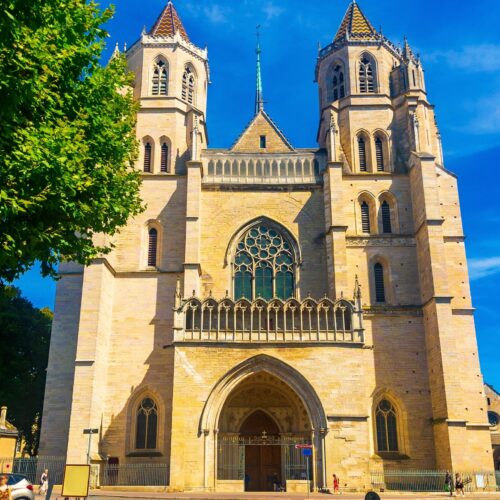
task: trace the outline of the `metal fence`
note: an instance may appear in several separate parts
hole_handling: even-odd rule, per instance
[[[38,484],[41,475],[44,470],[48,468],[49,479],[52,484],[62,484],[64,472],[65,461],[65,457],[38,456],[40,457],[16,458],[17,459],[8,458],[0,458],[0,472],[21,474],[34,484]]]
[[[106,464],[100,467],[100,486],[169,486],[169,466],[166,464],[149,464],[122,464],[118,465],[112,464]]]
[[[387,491],[430,492],[442,492],[446,491],[445,484],[446,471],[426,470],[379,470],[377,471],[371,471],[371,484],[374,489]],[[460,472],[462,478],[464,483],[464,488],[466,492],[500,491],[500,470],[495,473],[478,471],[472,472]],[[455,470],[452,475],[455,480]]]

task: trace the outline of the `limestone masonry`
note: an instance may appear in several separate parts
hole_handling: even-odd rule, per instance
[[[209,73],[206,50],[194,45],[170,1],[152,28],[124,53],[136,78],[133,92],[140,105],[136,126],[141,153],[136,166],[142,173],[142,197],[148,207],[115,237],[116,250],[85,268],[73,263],[61,264],[52,334],[40,451],[42,455],[66,456],[69,463],[86,463],[88,440],[82,429],[99,428],[91,443],[91,460],[98,464],[168,464],[170,489],[218,491],[271,490],[285,482],[289,490],[302,491],[307,483],[307,459],[295,445],[312,445],[310,479],[314,488],[330,486],[334,472],[348,488],[368,488],[372,470],[413,469],[493,472],[494,465],[487,406],[479,364],[456,176],[445,167],[433,105],[428,102],[422,65],[406,41],[401,48],[376,31],[353,0],[332,43],[319,50],[315,74],[319,92],[320,118],[316,148],[295,149],[264,108],[260,70],[260,46],[257,50],[257,91],[254,117],[229,149],[208,149],[205,119]]]

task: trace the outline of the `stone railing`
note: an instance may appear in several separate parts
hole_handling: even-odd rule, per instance
[[[212,297],[202,300],[194,296],[188,299],[181,300],[175,312],[174,342],[244,343],[364,343],[364,332],[362,322],[362,312],[358,301],[353,302],[343,299],[333,301],[325,297],[318,301],[309,297],[301,301],[290,299],[284,301],[275,298],[267,301],[261,298],[251,301],[244,299],[234,301],[227,297],[221,300],[216,300]]]
[[[206,151],[202,153],[203,173],[203,184],[275,185],[286,184],[318,184],[322,182],[321,174],[326,165],[326,156],[313,151],[309,151],[286,154],[245,154],[216,151]]]

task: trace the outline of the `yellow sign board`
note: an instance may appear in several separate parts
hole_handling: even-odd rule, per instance
[[[65,469],[61,497],[87,497],[89,492],[90,469],[90,465],[85,464],[75,465],[66,464]]]

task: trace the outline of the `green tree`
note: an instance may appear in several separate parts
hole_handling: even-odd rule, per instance
[[[132,79],[123,56],[114,57],[105,67],[99,65],[107,33],[102,27],[112,16],[112,9],[101,10],[93,0],[0,0],[0,279],[10,281],[31,267],[36,260],[40,260],[43,275],[53,275],[60,259],[73,260],[86,264],[100,254],[111,250],[110,243],[96,243],[95,235],[101,233],[113,235],[133,216],[143,209],[139,195],[141,177],[132,168],[137,152],[137,142],[134,131],[137,108],[131,90]]]
[[[8,419],[22,433],[25,440],[25,451],[31,455],[36,455],[38,448],[40,427],[49,350],[52,313],[49,309],[37,309],[27,300],[21,296],[19,289],[13,287],[0,285],[0,404],[8,406]]]

